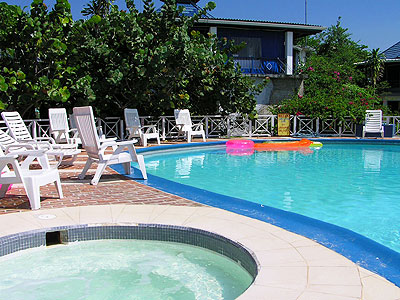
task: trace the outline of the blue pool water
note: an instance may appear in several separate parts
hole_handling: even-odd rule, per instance
[[[146,155],[145,160],[148,173],[170,180],[221,194],[238,198],[300,214],[347,228],[372,239],[400,253],[400,226],[398,220],[400,213],[399,197],[400,187],[398,180],[400,169],[400,145],[326,144],[322,149],[304,152],[257,152],[249,156],[233,156],[226,154],[224,146],[202,148]]]

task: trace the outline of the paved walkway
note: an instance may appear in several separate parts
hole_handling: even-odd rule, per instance
[[[84,180],[79,180],[77,176],[81,171],[86,161],[87,155],[83,152],[78,157],[78,159],[73,166],[61,166],[59,169],[62,185],[64,195],[64,199],[59,199],[56,189],[54,185],[47,185],[41,188],[41,209],[77,206],[111,204],[150,204],[165,205],[190,206],[201,206],[201,204],[143,185],[118,174],[110,168],[106,170],[97,186],[90,185],[90,180],[94,175],[97,165],[93,164],[89,170]],[[0,199],[0,214],[29,211],[30,209],[29,201],[21,184],[17,184],[8,192],[4,198]]]

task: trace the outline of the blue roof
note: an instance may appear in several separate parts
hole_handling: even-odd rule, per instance
[[[381,53],[385,55],[386,59],[396,59],[400,58],[400,40],[399,42],[395,44],[383,52]]]

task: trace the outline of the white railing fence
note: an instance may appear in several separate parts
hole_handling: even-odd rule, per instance
[[[192,123],[203,123],[207,138],[230,137],[268,137],[277,135],[277,115],[259,115],[257,119],[252,120],[240,115],[231,115],[227,116],[217,115],[208,115],[204,116],[192,116]],[[336,119],[321,120],[317,118],[310,118],[303,116],[290,116],[291,126],[290,130],[291,136],[307,136],[311,137],[326,136],[356,136],[356,125],[350,118],[346,119],[342,122]],[[173,116],[151,117],[153,116],[143,116],[141,119],[143,125],[156,125],[163,140],[177,138],[178,132]],[[119,140],[125,140],[128,136],[123,119],[118,117],[109,117],[104,119],[97,118],[96,121],[98,126],[106,137],[115,137]],[[33,137],[50,136],[49,119],[35,119],[33,120],[24,120]],[[387,124],[393,124],[395,129],[395,135],[400,135],[400,116],[384,116],[383,121]],[[0,120],[0,128],[7,130],[4,122]]]

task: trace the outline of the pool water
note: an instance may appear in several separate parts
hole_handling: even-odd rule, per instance
[[[359,233],[400,252],[400,226],[398,221],[400,214],[399,196],[400,192],[399,176],[400,172],[400,145],[370,145],[339,143],[337,144],[326,144],[319,150],[267,152],[256,152],[252,155],[242,156],[233,156],[226,153],[225,148],[221,146],[159,154],[146,154],[145,159],[148,173],[177,182],[225,195],[235,197],[289,211],[341,226]]]
[[[129,300],[150,299],[154,300],[179,299],[186,300],[217,299],[234,299],[244,292],[251,283],[253,279],[247,271],[229,259],[206,249],[177,243],[139,240],[103,240],[99,241],[80,242],[47,248],[43,247],[22,251],[0,258],[0,291],[1,299],[11,300],[15,299],[66,300],[113,300],[118,299]]]

